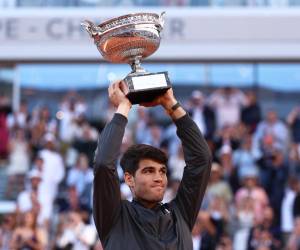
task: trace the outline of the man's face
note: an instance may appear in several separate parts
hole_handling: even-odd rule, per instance
[[[166,189],[167,183],[167,178],[166,174],[167,170],[165,165],[154,161],[150,159],[144,159],[139,162],[139,166],[134,176],[132,176],[127,173],[125,175],[126,182],[131,189],[135,198],[140,201],[147,205],[151,206],[158,202],[162,200]]]
[[[267,121],[270,123],[275,123],[277,120],[277,113],[274,111],[269,111],[267,114]]]
[[[33,190],[37,190],[39,186],[41,179],[37,177],[33,177],[35,178],[31,178],[31,186]]]

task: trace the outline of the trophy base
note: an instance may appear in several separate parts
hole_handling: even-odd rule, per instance
[[[166,92],[170,87],[171,89],[171,84],[167,72],[161,72],[157,73],[150,73],[130,74],[123,80],[127,85],[129,90],[126,96],[130,100],[132,104],[137,104],[141,103],[150,102],[156,97]]]

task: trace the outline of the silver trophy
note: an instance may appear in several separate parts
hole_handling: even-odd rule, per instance
[[[164,24],[164,12],[159,15],[152,13],[142,13],[130,14],[114,18],[97,25],[87,20],[81,23],[93,39],[95,44],[105,60],[115,63],[126,63],[130,64],[132,71],[126,76],[124,80],[128,87],[128,93],[125,94],[133,104],[152,101],[156,96],[160,95],[172,87],[167,72],[150,73],[141,67],[141,60],[153,54],[159,47],[161,38],[160,35]]]

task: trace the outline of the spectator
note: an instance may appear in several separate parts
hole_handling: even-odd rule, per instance
[[[300,142],[300,105],[298,106],[297,106],[288,114],[287,121],[288,124],[291,128],[293,142],[299,144]]]
[[[213,165],[212,166],[210,178],[207,189],[206,194],[206,195],[210,201],[214,197],[222,197],[226,203],[228,205],[229,205],[232,199],[233,195],[231,189],[227,181],[222,180],[222,174],[223,176],[221,165],[215,162],[211,164]]]
[[[177,154],[175,155],[170,156],[168,165],[170,173],[170,178],[174,180],[181,180],[182,178],[183,173],[185,165],[183,151],[182,147],[178,147]]]
[[[89,169],[89,164],[87,156],[85,154],[81,153],[78,157],[77,163],[69,172],[67,177],[67,181],[66,181],[68,186],[74,186],[76,189],[76,191],[80,201],[88,204],[84,204],[86,205],[90,205],[91,188],[93,179],[93,172],[90,167]]]
[[[215,145],[216,155],[221,164],[223,168],[224,177],[228,180],[233,170],[232,154],[234,150],[236,150],[239,146],[240,142],[234,136],[235,131],[234,127],[228,126],[224,126],[219,132],[219,133],[216,137],[214,143]]]
[[[54,199],[56,198],[59,183],[64,179],[65,171],[62,156],[56,151],[57,143],[55,136],[53,134],[47,133],[44,138],[45,148],[40,151],[39,154],[40,158],[42,158],[44,163],[43,168],[42,180],[40,184],[41,193],[46,197],[50,213],[52,213]]]
[[[10,214],[5,214],[2,220],[2,222],[0,226],[0,250],[10,250],[10,244],[13,232],[15,228],[16,224],[16,214],[14,213]]]
[[[230,237],[228,235],[224,234],[224,236],[223,234],[219,242],[216,247],[216,250],[233,250],[232,245],[232,241]]]
[[[193,229],[192,231],[193,249],[194,250],[206,250],[215,249],[216,243],[215,239],[216,235],[216,229],[214,225],[211,221],[209,213],[201,211],[198,215]]]
[[[270,202],[275,214],[275,224],[278,225],[280,224],[281,205],[284,194],[285,184],[286,186],[288,175],[288,166],[284,158],[284,155],[281,149],[275,149],[268,159],[265,157],[263,161],[260,161],[260,165],[261,169],[260,173],[262,185],[266,191],[268,195]]]
[[[252,149],[252,139],[251,135],[247,134],[248,135],[245,135],[241,142],[241,147],[236,149],[233,153],[233,165],[237,170],[238,174],[239,172],[243,166],[247,166],[254,165],[256,164],[256,160],[254,157],[254,155]]]
[[[200,130],[206,138],[211,139],[212,139],[216,128],[215,116],[214,112],[209,106],[205,105],[205,101],[204,96],[199,90],[194,90],[190,98],[190,104],[188,108],[188,112],[199,128]]]
[[[62,115],[59,126],[59,137],[61,140],[63,144],[69,145],[73,142],[75,135],[76,129],[75,131],[76,125],[76,109],[75,104],[76,106],[76,102],[73,98],[65,97],[60,106],[60,111]]]
[[[96,148],[97,144],[98,133],[96,129],[92,127],[89,123],[83,116],[79,116],[76,123],[75,128],[74,136],[72,146],[77,152],[86,154],[89,160],[89,161],[90,166],[93,162],[94,158],[94,152]]]
[[[8,126],[10,130],[11,131],[12,131],[16,128],[21,128],[26,129],[28,120],[29,119],[29,115],[27,103],[28,102],[22,101],[20,106],[18,110],[9,115],[7,119]]]
[[[288,250],[298,250],[300,247],[300,217],[297,217],[295,220],[295,226],[293,232],[290,237],[288,242],[287,249]]]
[[[237,89],[228,86],[224,88],[216,90],[217,91],[213,92],[209,98],[208,102],[214,109],[216,113],[217,127],[219,130],[225,126],[229,126],[236,125],[240,122],[241,112],[241,108],[246,104],[246,100],[245,96],[243,92]]]
[[[280,237],[280,233],[277,228],[274,224],[274,214],[272,208],[268,206],[262,212],[262,221],[258,222],[257,223],[251,230],[250,235],[248,241],[248,249],[250,250],[259,249],[263,247],[276,250],[282,249],[281,246]]]
[[[241,202],[237,205],[236,210],[235,216],[236,220],[233,220],[232,223],[236,223],[235,227],[236,227],[234,234],[234,242],[233,240],[234,249],[245,250],[247,250],[247,242],[249,237],[250,231],[250,229],[254,226],[255,218],[255,213],[254,206],[255,208],[254,200],[249,196],[250,197],[244,196],[246,197],[243,197]]]
[[[263,219],[262,217],[262,213],[269,203],[269,200],[267,195],[263,188],[258,185],[258,178],[259,174],[256,168],[245,168],[245,171],[242,173],[241,178],[242,187],[238,189],[237,193],[235,195],[236,206],[239,207],[241,206],[241,201],[242,203],[245,198],[249,197],[254,200],[254,212],[255,220],[259,222]]]
[[[7,124],[7,117],[10,112],[11,112],[10,101],[6,96],[4,96],[0,95],[0,142],[1,140],[0,147],[0,160],[5,160],[7,159],[9,150],[8,151],[9,139],[9,130]]]
[[[30,211],[21,215],[21,222],[19,226],[15,229],[12,236],[10,248],[11,250],[26,249],[32,249],[41,250],[45,249],[48,243],[48,237],[46,231],[41,228],[37,226],[36,220],[37,220],[35,213],[31,211]]]
[[[24,178],[26,173],[29,169],[30,161],[30,150],[29,145],[25,137],[25,133],[24,129],[19,128],[15,130],[15,134],[11,139],[9,145],[9,164],[7,169],[7,173],[9,177],[8,188],[7,193],[6,191],[7,198],[12,198],[11,194],[14,190],[18,192],[22,190],[24,182]]]
[[[295,176],[291,176],[288,181],[288,185],[285,191],[284,196],[282,200],[281,207],[281,217],[280,215],[281,223],[281,227],[282,239],[283,247],[285,247],[292,232],[293,231],[295,218],[299,215],[300,215],[300,193],[299,195],[300,189],[299,181]]]
[[[263,140],[265,140],[268,138],[273,138],[274,142],[274,144],[282,146],[283,149],[286,154],[288,148],[289,142],[289,137],[288,130],[285,124],[278,118],[277,113],[274,109],[268,111],[266,116],[264,120],[259,123],[253,138],[253,147],[257,150],[258,150],[257,154],[261,156],[264,153],[260,152],[263,150],[261,146],[263,145]]]
[[[246,97],[247,99],[246,106],[243,107],[241,113],[241,120],[246,126],[250,134],[254,133],[258,124],[261,120],[261,109],[259,104],[258,104],[256,96],[254,92],[253,91],[250,91],[246,92]]]
[[[79,212],[72,211],[67,214],[67,220],[63,220],[62,229],[56,240],[56,244],[55,249],[60,250],[66,249],[79,250],[88,250],[96,244],[97,234],[96,230],[94,226],[85,224]]]
[[[229,219],[229,210],[227,205],[223,197],[215,196],[210,200],[208,210],[210,217],[211,222],[214,224],[216,231],[216,243],[220,243],[219,242],[223,234],[225,233],[227,224]]]
[[[36,169],[33,169],[29,172],[28,177],[30,181],[30,186],[29,186],[18,195],[17,200],[17,210],[22,213],[28,212],[31,211],[35,212],[37,216],[37,221],[38,225],[45,226],[47,226],[51,215],[51,211],[49,210],[49,206],[50,207],[44,194],[41,192],[40,185],[42,178],[42,173]]]

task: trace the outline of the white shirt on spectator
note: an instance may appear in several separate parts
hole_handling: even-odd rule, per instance
[[[82,223],[80,223],[80,224],[75,227],[77,228],[69,229],[65,229],[63,232],[62,236],[58,239],[57,244],[59,247],[63,248],[67,246],[67,245],[71,243],[72,245],[72,250],[89,250],[94,243],[95,243],[97,238],[97,234],[95,226],[91,225],[86,225]]]
[[[199,250],[201,247],[201,236],[199,235],[197,236],[193,236],[192,238],[193,246],[193,250]]]
[[[204,136],[206,133],[206,126],[202,108],[196,108],[193,110],[193,114],[192,118]]]
[[[211,105],[214,109],[216,113],[217,123],[217,127],[220,129],[224,127],[226,125],[236,125],[240,120],[240,111],[242,106],[246,104],[246,100],[245,96],[242,91],[237,90],[233,93],[229,95],[231,96],[225,96],[222,92],[218,91],[214,92],[210,97],[208,101],[209,105]]]
[[[293,205],[296,197],[296,192],[290,189],[287,189],[284,196],[282,203],[281,216],[281,231],[285,232],[286,233],[290,233],[293,231],[294,227],[294,226]]]
[[[50,211],[52,211],[52,208],[54,200],[57,194],[58,186],[64,177],[65,173],[65,171],[62,157],[59,153],[46,149],[42,149],[39,154],[41,158],[42,158],[44,163],[43,166],[42,176],[42,180],[40,184],[40,188],[45,200],[50,204]]]
[[[39,188],[37,193],[37,197],[40,207],[40,211],[38,217],[38,224],[41,225],[46,221],[44,220],[49,220],[51,215],[51,211],[49,209],[51,206],[47,203],[47,199],[44,199],[44,196]],[[32,208],[32,204],[31,195],[32,191],[30,190],[25,190],[20,193],[19,194],[17,198],[17,205],[19,209],[22,213],[30,211]]]

